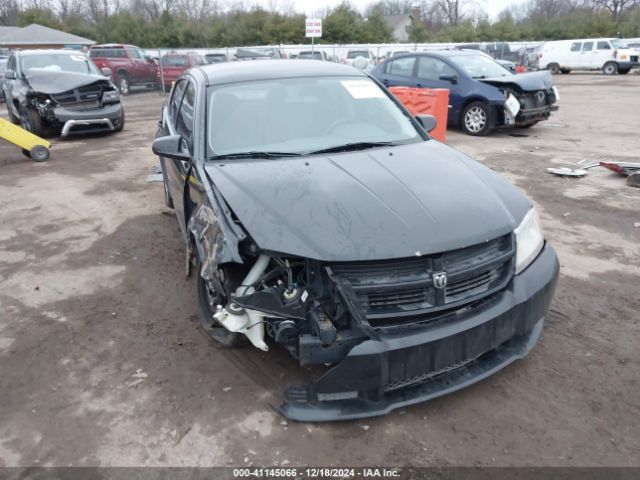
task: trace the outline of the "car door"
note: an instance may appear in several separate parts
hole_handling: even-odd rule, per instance
[[[147,81],[147,69],[145,64],[146,62],[142,57],[141,59],[138,49],[127,47],[126,50],[131,63],[131,83],[142,83]]]
[[[13,89],[19,77],[17,69],[17,60],[15,55],[11,55],[8,60],[6,70],[12,70],[16,74],[17,78],[15,79],[7,79],[6,76],[2,86],[5,94],[5,100],[7,103],[7,109],[12,108],[13,115],[17,117],[19,114],[15,109],[12,101],[12,95]]]
[[[464,101],[461,83],[462,78],[454,68],[442,60],[428,55],[418,57],[416,73],[417,80],[416,87],[433,88],[449,89],[449,115],[456,118]],[[454,76],[457,80],[453,81]]]
[[[170,195],[183,233],[186,237],[186,230],[184,210],[184,190],[186,177],[190,166],[190,162],[182,160],[177,160],[166,158],[162,158],[162,167],[165,174],[165,179],[168,191]],[[191,83],[186,79],[182,79],[176,83],[172,91],[164,120],[161,129],[162,135],[181,135],[187,130],[184,125],[185,121],[180,116],[186,91]],[[192,139],[187,139],[183,137],[181,144],[183,151],[188,152],[192,152]],[[188,116],[188,105],[181,114]],[[178,129],[179,121],[182,126]]]
[[[594,46],[594,41],[585,41],[582,46],[581,54],[581,58],[580,65],[581,63],[581,68],[585,68],[589,69],[593,68],[594,58],[593,60]]]
[[[578,68],[584,68],[585,66],[581,64],[582,60],[582,42],[572,42],[569,48],[569,52],[567,54],[566,62],[560,62],[560,65],[563,69],[564,67],[580,69]]]
[[[140,64],[144,72],[144,78],[146,82],[155,82],[157,69],[156,65],[150,57],[146,55],[144,51],[138,48],[137,49],[138,55],[144,62]]]
[[[397,86],[416,86],[417,81],[415,74],[416,56],[404,56],[388,61],[381,69],[380,81],[386,86],[390,87]]]
[[[606,61],[612,58],[612,49],[610,44],[608,40],[598,40],[596,43],[595,48],[592,54],[591,69],[600,69],[605,65]]]

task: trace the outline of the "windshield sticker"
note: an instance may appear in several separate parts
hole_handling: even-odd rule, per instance
[[[384,92],[376,85],[373,82],[365,80],[343,80],[341,83],[354,99],[375,98],[384,98],[385,96]]]

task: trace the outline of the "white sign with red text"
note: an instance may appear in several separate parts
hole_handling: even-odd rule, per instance
[[[306,38],[318,38],[322,37],[322,19],[313,19],[307,18],[305,23],[306,29]]]

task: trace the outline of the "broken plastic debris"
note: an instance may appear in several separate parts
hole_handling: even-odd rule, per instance
[[[566,167],[550,167],[546,169],[550,173],[561,176],[565,176],[580,177],[585,176],[588,172],[583,169],[573,169]]]
[[[231,386],[227,386],[222,388],[223,392],[228,392],[232,390],[232,387]]]
[[[361,426],[359,427],[365,431],[369,430],[370,428],[370,426],[368,425],[359,425]]]
[[[148,175],[146,178],[146,182],[149,183],[157,182],[161,182],[163,181],[163,177],[162,174],[151,174],[153,175]]]

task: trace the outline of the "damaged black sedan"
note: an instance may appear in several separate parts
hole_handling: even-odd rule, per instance
[[[196,279],[199,317],[205,329],[223,346],[231,347],[249,343],[263,351],[280,345],[317,377],[308,383],[287,387],[280,412],[299,421],[322,421],[373,416],[448,393],[481,380],[527,354],[539,338],[560,268],[554,250],[544,239],[534,206],[518,190],[486,167],[429,137],[427,132],[436,125],[432,116],[412,117],[389,93],[365,73],[344,65],[310,61],[289,62],[276,60],[232,63],[195,68],[180,76],[163,110],[153,150],[162,160],[166,204],[175,209],[186,244],[187,269]]]
[[[9,119],[34,134],[40,136],[65,136],[73,134],[118,131],[124,129],[125,115],[118,91],[108,76],[101,72],[89,58],[81,52],[70,50],[32,50],[12,52],[7,65],[3,87]]]

